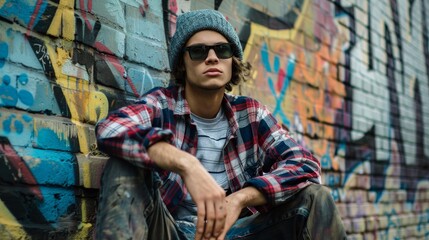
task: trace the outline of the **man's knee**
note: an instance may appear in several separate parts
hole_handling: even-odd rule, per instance
[[[107,202],[115,205],[121,202],[121,204],[127,204],[128,199],[136,200],[145,204],[148,204],[156,196],[157,190],[153,183],[153,173],[150,171],[135,167],[128,162],[122,159],[110,158],[106,164],[102,178],[99,198],[100,204],[107,204]]]
[[[108,160],[104,168],[101,181],[101,184],[108,185],[121,183],[125,183],[131,185],[135,184],[140,185],[143,183],[147,185],[151,185],[153,178],[153,173],[149,170],[137,167],[125,160],[111,157]]]
[[[337,214],[337,211],[334,200],[329,189],[325,186],[318,184],[311,184],[299,192],[294,200],[295,204],[301,207],[308,209],[310,212],[310,216],[316,214],[329,215],[333,215]]]
[[[304,195],[304,197],[308,197],[313,201],[319,201],[324,202],[328,201],[329,202],[333,201],[333,199],[329,189],[327,187],[320,184],[312,184],[304,188],[300,194]]]
[[[312,237],[312,239],[320,239],[324,236],[327,235],[331,236],[331,239],[345,239],[346,235],[344,227],[341,218],[337,209],[333,198],[330,191],[326,186],[315,184],[313,184],[304,189],[303,192],[306,199],[311,199],[311,204],[309,217],[307,226],[309,230],[309,233]]]
[[[110,158],[106,164],[103,174],[100,191],[97,216],[97,236],[100,238],[108,237],[122,239],[144,239],[143,236],[147,235],[147,226],[146,217],[153,208],[153,198],[155,190],[149,188],[147,182],[151,182],[151,176],[143,173],[143,169],[135,167],[128,162],[122,159]],[[141,226],[136,229],[135,226]]]

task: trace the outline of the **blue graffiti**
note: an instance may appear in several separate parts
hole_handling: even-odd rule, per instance
[[[24,148],[20,154],[24,156],[31,156],[31,159],[44,159],[37,164],[32,165],[31,171],[40,187],[43,197],[43,201],[38,202],[38,208],[48,222],[53,222],[57,221],[62,216],[68,216],[70,209],[74,209],[76,205],[76,200],[73,187],[77,182],[75,171],[77,161],[74,155],[70,153],[58,151],[44,150],[29,148]]]
[[[269,58],[269,54],[267,44],[264,43],[263,48],[262,46],[261,53],[262,63],[267,72],[272,72],[270,63]]]
[[[273,114],[275,116],[279,115],[282,121],[286,126],[290,128],[290,121],[287,117],[282,110],[281,105],[284,101],[285,95],[291,81],[294,74],[296,63],[294,55],[290,55],[287,62],[286,70],[287,70],[283,80],[282,78],[283,83],[279,94],[277,94],[274,85],[274,83],[271,77],[267,79],[270,90],[274,96],[276,100],[276,105],[274,109]],[[269,59],[269,53],[267,44],[262,45],[261,54],[262,62],[267,72],[273,72]],[[278,73],[283,70],[280,67],[280,58],[277,54],[274,58],[274,73]]]
[[[7,19],[14,19],[18,20],[22,22],[26,25],[32,24],[32,26],[35,26],[41,18],[46,9],[48,5],[48,1],[38,1],[36,10],[34,1],[18,1],[20,3],[15,3],[17,1],[13,1],[7,0],[5,3],[4,0],[1,8],[0,6],[0,16],[1,16]],[[15,5],[19,4],[19,8]]]
[[[19,120],[15,114],[11,114],[9,117],[4,120],[2,124],[4,133],[8,134],[12,132],[13,128],[15,131],[15,133],[20,134],[21,134],[24,132],[24,123]],[[23,115],[22,119],[25,123],[25,124],[29,124],[32,120],[30,116]]]
[[[3,104],[0,104],[0,106],[4,105],[5,106],[14,106],[17,104],[18,100],[18,94],[15,88],[11,86],[10,85],[11,79],[9,75],[4,75],[2,79],[2,85],[0,85],[0,94],[1,92],[0,99],[1,99]]]
[[[15,107],[18,103],[18,99],[25,105],[30,106],[34,104],[34,99],[32,95],[29,91],[22,89],[18,91],[15,87],[11,86],[11,76],[7,75],[2,76],[2,79],[0,87],[0,106]],[[9,54],[8,45],[4,42],[0,42],[0,69],[4,66],[7,58]],[[16,79],[16,85],[20,84],[21,86],[25,86],[29,81],[27,74],[20,74]]]
[[[51,129],[45,128],[39,128],[38,133],[35,139],[35,141],[38,147],[45,149],[52,149],[68,151],[72,151],[72,147],[69,139],[64,136],[64,133],[60,133],[59,135],[56,133]]]
[[[24,127],[23,123],[19,121],[15,121],[14,123],[14,127],[15,127],[17,133],[22,133],[24,129]]]
[[[20,101],[24,104],[28,106],[32,106],[34,102],[34,99],[32,95],[29,91],[25,90],[20,90],[18,93],[18,97]],[[18,82],[23,86],[24,86],[29,82],[27,74],[20,74],[17,78],[17,82]]]
[[[11,77],[8,75],[4,75],[2,79],[2,83],[0,86],[0,97],[1,103],[0,101],[0,106],[14,107],[18,104],[18,100],[20,100],[23,104],[28,106],[32,106],[34,102],[34,99],[32,95],[29,91],[22,89],[18,91],[15,87],[10,86],[11,84]],[[19,84],[18,83],[23,86],[27,84],[28,82],[28,78],[27,74],[22,74],[18,76],[17,77],[17,85]]]
[[[8,55],[8,45],[4,42],[0,42],[0,68],[1,68],[5,65],[6,59]]]
[[[321,158],[321,165],[323,169],[331,169],[332,167],[332,159],[330,155],[330,152],[331,144],[329,143],[325,153]]]
[[[10,115],[7,119],[3,121],[3,131],[8,134],[9,133],[11,132],[11,126],[12,118],[15,118],[15,115],[11,114],[13,115]]]

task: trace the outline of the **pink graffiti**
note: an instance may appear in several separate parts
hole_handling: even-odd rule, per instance
[[[90,23],[88,18],[87,17],[86,12],[83,6],[85,5],[84,2],[86,0],[79,0],[79,1],[81,8],[81,13],[89,30],[92,30],[92,25]],[[88,12],[92,12],[92,0],[88,0],[87,7]]]
[[[29,188],[30,190],[38,199],[43,200],[43,197],[41,192],[38,186],[37,187],[37,182],[33,175],[26,164],[13,148],[8,142],[0,141],[0,152],[2,152],[6,157],[6,161],[8,161],[16,171],[20,172],[21,177],[23,182],[30,185]]]
[[[104,55],[103,59],[111,63],[118,72],[124,77],[125,69],[114,55],[112,51],[106,46],[103,43],[99,42],[95,42],[95,47],[100,50],[104,52],[109,54],[111,56],[108,56]],[[136,97],[139,97],[139,94],[130,77],[126,77],[125,79],[131,88],[133,93]],[[92,30],[93,27],[89,21],[89,20],[83,7],[81,7],[81,13],[89,30]],[[88,12],[92,12],[92,0],[88,0],[87,9]],[[150,7],[147,0],[143,0],[144,7],[146,8]],[[81,6],[84,6],[84,0],[79,0]]]
[[[283,88],[284,82],[284,78],[285,80],[286,75],[285,71],[282,69],[280,69],[278,73],[276,89],[279,94]]]
[[[30,21],[27,28],[26,36],[29,36],[32,28],[33,28],[34,23],[36,18],[37,18],[38,14],[39,14],[40,8],[43,2],[43,0],[38,0],[36,4],[36,6],[32,15],[31,16]]]
[[[146,12],[149,8],[148,0],[143,0],[143,5],[140,5],[139,10],[143,17],[147,16],[146,15]]]
[[[121,73],[122,77],[123,75],[124,77],[125,69],[121,64],[117,58],[113,56],[113,52],[109,51],[111,50],[103,44],[99,42],[96,42],[95,45],[96,48],[100,50],[109,54],[110,55],[103,55],[104,60],[105,60],[111,63],[118,72]],[[132,90],[134,95],[139,98],[139,94],[130,77],[127,76],[125,79],[130,86]]]
[[[334,13],[332,11],[332,3],[326,0],[317,0],[313,5],[316,14],[314,32],[315,37],[320,40],[324,39],[323,35],[329,36],[330,40],[329,41],[330,46],[332,45],[332,41],[334,40],[338,33],[338,30],[333,18],[330,16],[334,16]],[[328,33],[323,33],[326,32]]]
[[[172,37],[176,30],[177,13],[178,9],[177,3],[176,0],[169,0],[169,7],[168,5],[169,11],[169,16],[170,30],[169,28],[170,37]]]

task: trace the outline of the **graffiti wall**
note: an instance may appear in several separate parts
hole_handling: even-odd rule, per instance
[[[175,30],[176,16],[194,9],[208,8],[220,10],[237,30],[244,49],[244,59],[253,65],[252,79],[233,89],[234,93],[252,96],[267,105],[276,117],[302,145],[311,150],[321,161],[323,169],[323,184],[329,187],[344,220],[350,239],[429,239],[429,103],[429,4],[424,0],[285,0],[281,1],[243,0],[226,1],[218,0],[51,0],[0,0],[0,239],[52,238],[57,239],[93,239],[99,180],[106,156],[97,150],[93,126],[110,111],[129,103],[153,87],[169,85],[168,43]]]

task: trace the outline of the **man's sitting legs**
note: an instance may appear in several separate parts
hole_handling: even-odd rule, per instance
[[[153,177],[154,174],[150,171],[135,167],[123,160],[110,158],[106,164],[102,178],[100,191],[99,206],[97,216],[96,239],[179,239],[174,221],[163,203]]]
[[[321,239],[326,238],[334,240],[339,239],[346,239],[346,235],[344,227],[333,199],[326,187],[316,184],[312,184],[302,190],[291,199],[288,200],[283,204],[272,209],[266,213],[260,213],[247,217],[239,219],[227,234],[227,239],[253,239],[251,240],[264,239]]]

